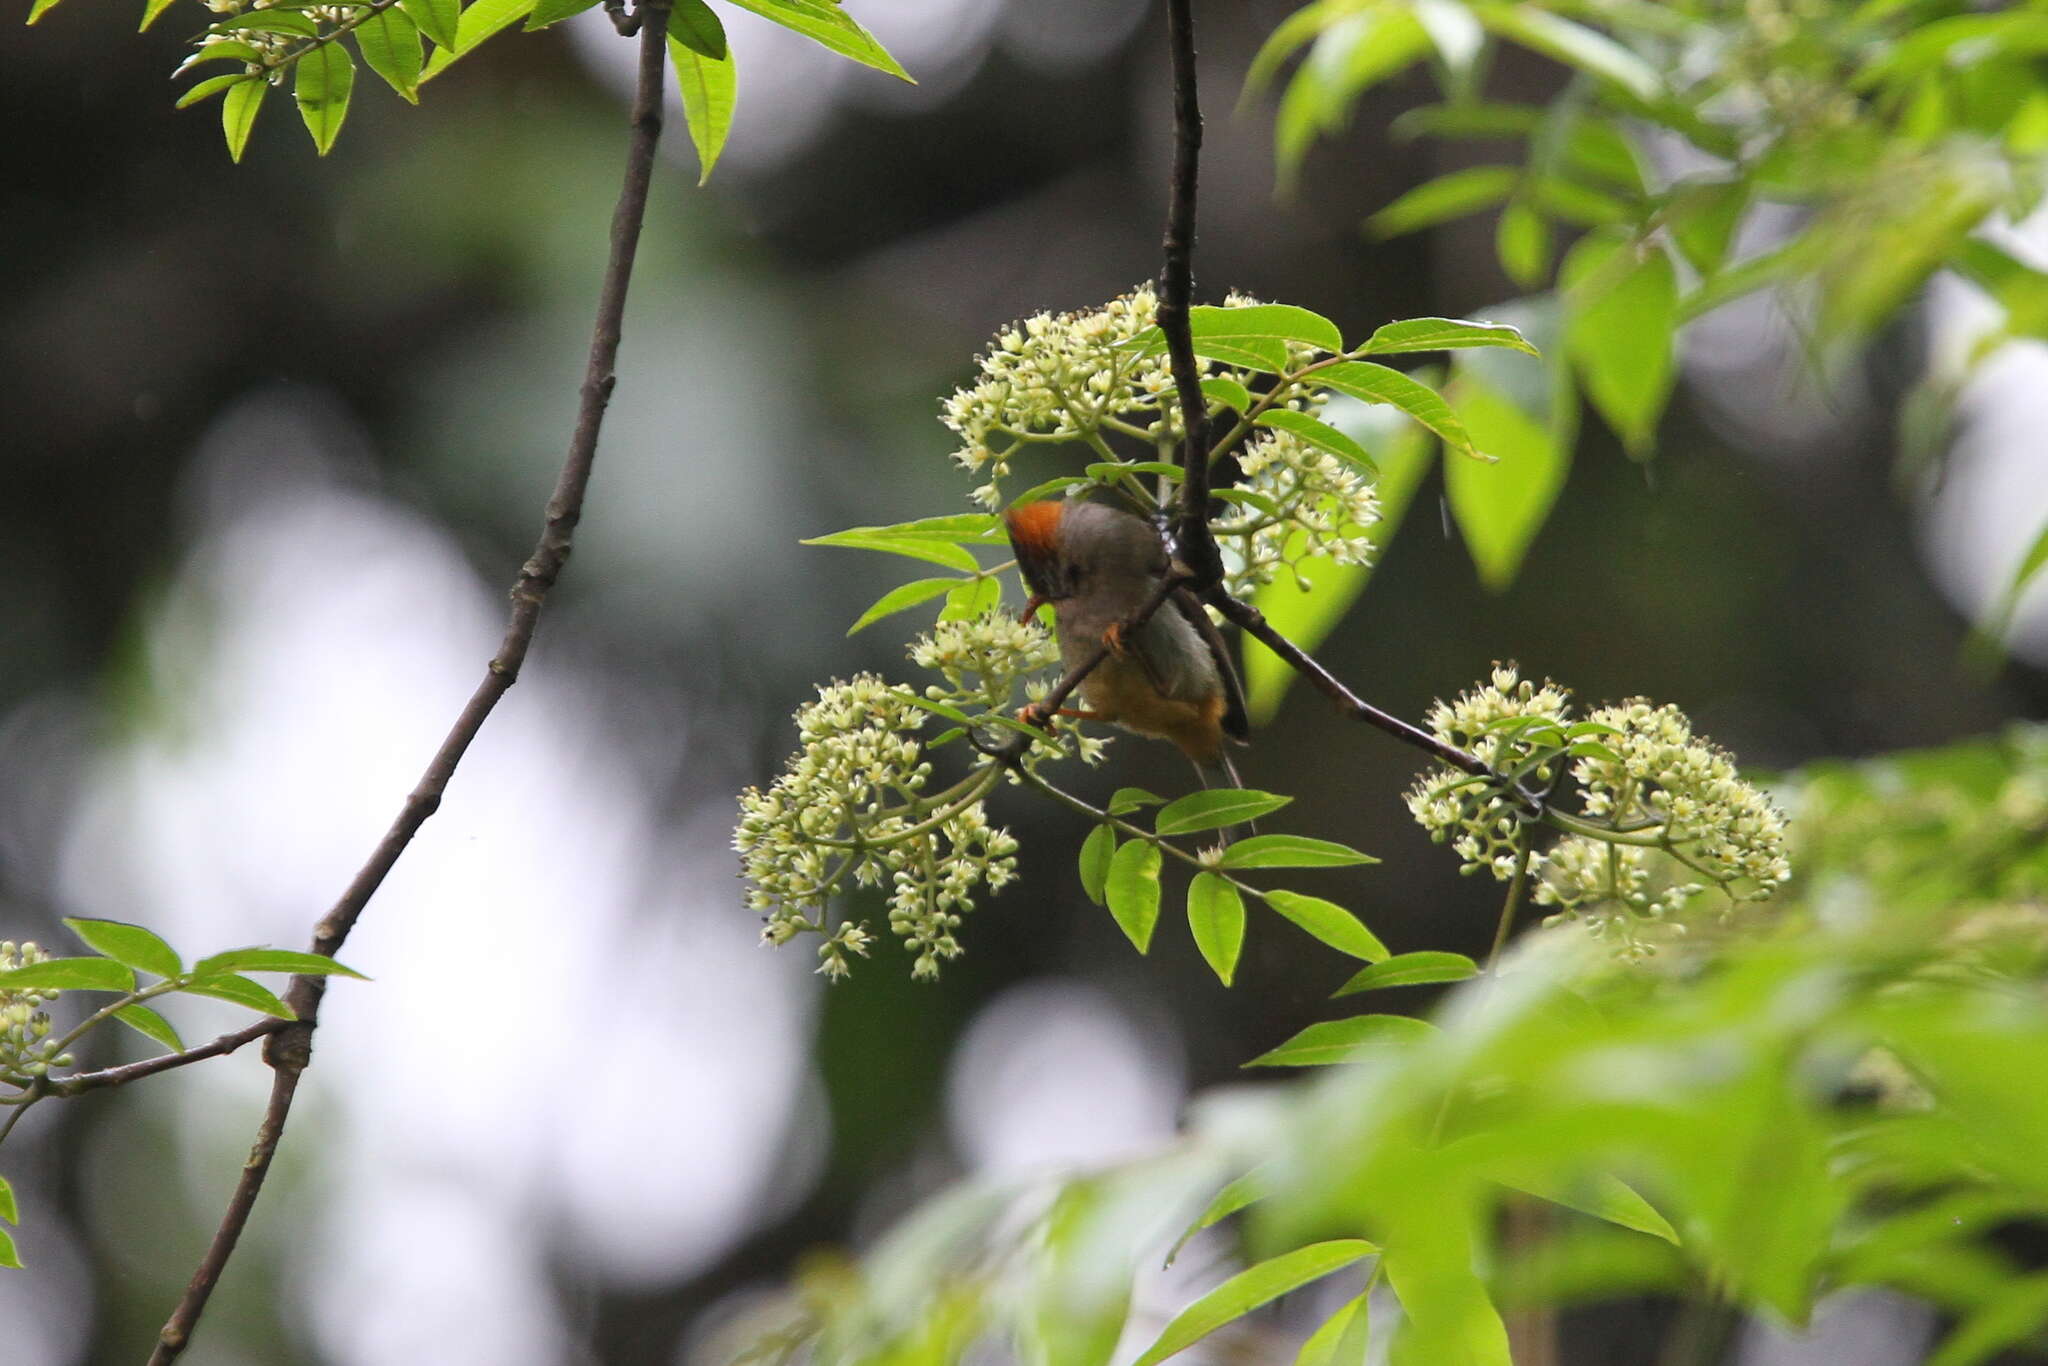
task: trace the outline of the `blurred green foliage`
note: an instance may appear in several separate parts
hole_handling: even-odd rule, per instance
[[[1360,1362],[1368,1301],[1372,1335],[1392,1333],[1392,1362],[1508,1362],[1500,1308],[1649,1294],[1717,1299],[1799,1326],[1826,1295],[1857,1286],[1888,1286],[1938,1305],[1953,1321],[1932,1362],[1964,1366],[2036,1337],[2048,1319],[2040,1281],[1992,1235],[2048,1214],[2048,1101],[2031,1081],[2048,1040],[2048,727],[2017,727],[2001,738],[1858,763],[1822,763],[1787,777],[1802,876],[1774,916],[1668,938],[1647,963],[1625,964],[1570,925],[1535,935],[1499,975],[1462,986],[1427,1025],[1385,1030],[1336,1052],[1349,1062],[1313,1084],[1199,1102],[1183,1139],[1155,1157],[1099,1171],[960,1187],[906,1221],[858,1266],[822,1261],[797,1279],[760,1358],[913,1364],[961,1361],[974,1344],[1006,1344],[1025,1362],[1107,1362],[1117,1343],[1158,1339],[1146,1362],[1217,1331],[1261,1361],[1313,1331],[1298,1360]],[[1245,1266],[1159,1328],[1130,1289],[1176,1242],[1233,1216]],[[1326,1324],[1273,1315],[1241,1321],[1282,1292],[1340,1272],[1351,1287]],[[1537,1242],[1510,1240],[1503,1210],[1536,1199],[1550,1209]]]

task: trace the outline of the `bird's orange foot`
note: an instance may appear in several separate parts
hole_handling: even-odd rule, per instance
[[[1122,658],[1125,652],[1124,635],[1124,626],[1120,623],[1113,623],[1102,632],[1102,642],[1112,656]]]
[[[1030,703],[1018,709],[1015,714],[1015,718],[1024,724],[1041,729],[1047,729],[1050,725],[1050,715],[1036,703]]]

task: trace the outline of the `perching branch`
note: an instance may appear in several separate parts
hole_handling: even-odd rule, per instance
[[[497,654],[392,825],[344,893],[315,929],[311,951],[330,957],[337,952],[373,895],[421,826],[435,811],[462,757],[496,704],[518,679],[546,597],[567,562],[593,464],[600,429],[612,389],[629,281],[646,208],[661,128],[666,29],[670,0],[639,0],[639,62],[626,169],[612,222],[610,255],[602,284],[577,423],[562,470],[546,509],[542,535],[512,589],[512,612]],[[310,1058],[312,1035],[324,989],[324,978],[296,977],[286,998],[298,1020],[275,1031],[266,1043],[265,1058],[274,1072],[272,1093],[250,1155],[211,1244],[159,1336],[149,1366],[166,1366],[182,1353],[248,1219],[282,1135],[300,1077]]]
[[[1363,720],[1465,772],[1483,777],[1490,773],[1485,763],[1359,698],[1305,652],[1274,630],[1257,610],[1231,597],[1222,587],[1223,563],[1209,526],[1212,509],[1206,404],[1190,330],[1193,254],[1202,123],[1197,87],[1191,0],[1167,0],[1174,93],[1174,154],[1156,320],[1166,341],[1186,433],[1181,452],[1181,503],[1175,526],[1176,554],[1193,576],[1186,582],[1227,618],[1266,644],[1353,718]],[[1105,643],[1062,679],[1050,695],[1031,709],[1038,717],[1047,719],[1109,652]],[[1170,573],[1144,609],[1126,627],[1126,635],[1149,618],[1181,582]],[[1022,737],[1010,747],[1021,750]]]
[[[1364,701],[1328,672],[1322,665],[1272,627],[1257,609],[1232,597],[1219,586],[1206,591],[1204,599],[1245,632],[1265,644],[1336,704],[1344,714],[1372,725],[1462,771],[1475,776],[1495,776],[1483,761],[1423,730]]]
[[[229,1054],[252,1042],[283,1030],[293,1022],[271,1017],[267,1017],[240,1030],[219,1036],[208,1043],[173,1053],[159,1055],[136,1062],[78,1074],[59,1080],[46,1080],[44,1095],[71,1097],[95,1090],[115,1087],[214,1057]]]
[[[1185,431],[1181,453],[1181,505],[1175,528],[1178,556],[1192,571],[1199,590],[1222,582],[1222,557],[1210,530],[1211,503],[1207,407],[1189,327],[1199,162],[1203,128],[1197,89],[1191,0],[1167,0],[1168,24],[1174,93],[1174,150],[1156,320],[1166,341]]]

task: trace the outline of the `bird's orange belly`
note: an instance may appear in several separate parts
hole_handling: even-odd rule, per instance
[[[1080,690],[1087,707],[1103,720],[1111,721],[1137,733],[1170,740],[1197,762],[1213,762],[1221,748],[1221,718],[1226,706],[1222,693],[1194,700],[1169,698],[1155,689],[1142,667],[1131,659],[1108,658],[1084,680]]]

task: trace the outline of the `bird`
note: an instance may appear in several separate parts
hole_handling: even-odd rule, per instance
[[[1030,597],[1022,615],[1027,619],[1044,603],[1053,607],[1063,666],[1071,672],[1104,644],[1110,651],[1076,689],[1086,708],[1062,709],[1062,714],[1111,723],[1138,734],[1172,741],[1193,763],[1205,787],[1216,772],[1232,787],[1242,787],[1225,742],[1243,742],[1249,731],[1242,687],[1219,630],[1190,591],[1176,586],[1143,626],[1126,639],[1126,624],[1152,600],[1168,574],[1180,572],[1157,528],[1145,519],[1104,503],[1064,499],[1015,504],[1003,514],[1009,540]]]

